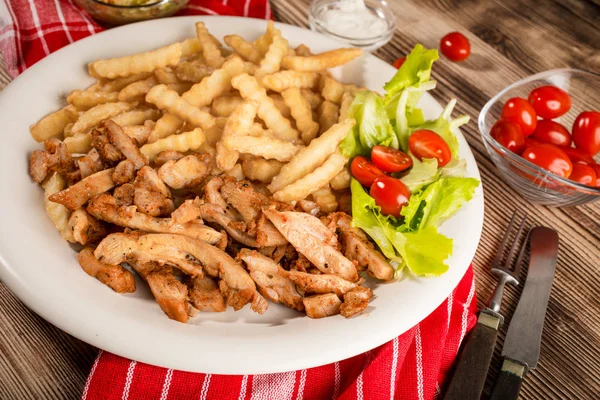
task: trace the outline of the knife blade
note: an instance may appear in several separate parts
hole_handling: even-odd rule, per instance
[[[555,230],[545,227],[534,227],[530,233],[530,261],[524,288],[508,329],[502,352],[504,359],[500,375],[493,389],[491,399],[517,399],[522,378],[528,371],[536,367],[539,358],[543,327],[548,302],[556,268],[559,241],[558,234]]]

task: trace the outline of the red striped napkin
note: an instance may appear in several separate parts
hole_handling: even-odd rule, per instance
[[[303,399],[434,399],[440,396],[462,340],[475,323],[476,301],[472,267],[446,301],[418,325],[392,341],[361,355],[325,366],[279,374],[232,376],[190,373],[152,366],[100,351],[89,375],[82,397],[89,400],[138,399],[151,400],[207,399],[272,400]],[[72,42],[104,29],[69,0],[6,0],[0,3],[0,49],[10,75],[14,77],[50,53]],[[268,0],[191,0],[187,8],[179,15],[236,15],[267,19],[272,17]]]

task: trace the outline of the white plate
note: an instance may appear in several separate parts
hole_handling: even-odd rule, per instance
[[[40,146],[29,136],[28,127],[44,115],[60,106],[62,97],[72,89],[85,87],[93,81],[86,75],[86,64],[92,60],[127,55],[165,45],[194,35],[194,22],[202,19],[213,34],[219,38],[227,34],[238,34],[249,39],[256,39],[265,29],[265,21],[230,17],[182,17],[144,22],[109,30],[75,43],[49,56],[21,75],[0,94],[0,119],[3,124],[0,145],[0,175],[2,186],[0,201],[0,278],[29,307],[59,328],[88,343],[116,354],[151,364],[182,370],[220,374],[249,374],[283,372],[326,364],[362,353],[386,342],[408,330],[437,308],[456,286],[466,271],[477,247],[483,223],[483,195],[480,187],[473,199],[441,227],[441,231],[454,239],[454,253],[448,261],[451,269],[440,278],[408,279],[374,288],[376,297],[363,315],[350,319],[338,316],[315,321],[278,305],[270,304],[266,315],[257,315],[246,308],[240,312],[205,313],[184,324],[169,320],[154,301],[146,285],[139,281],[136,294],[118,295],[96,280],[86,275],[77,264],[75,252],[61,238],[45,214],[42,190],[28,175],[28,155]],[[336,72],[338,78],[379,91],[396,69],[369,54]],[[306,43],[313,51],[319,52],[342,46],[331,39],[304,29],[282,24],[277,24],[292,46]],[[464,138],[459,133],[460,155],[467,161],[468,176],[479,178],[477,166]],[[424,95],[421,104],[427,117],[437,117],[443,108],[430,96]]]

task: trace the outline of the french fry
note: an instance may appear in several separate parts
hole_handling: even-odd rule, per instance
[[[261,77],[268,74],[271,74],[280,70],[281,64],[283,59],[287,54],[289,46],[288,41],[280,35],[275,35],[269,49],[262,60],[260,62],[260,66],[254,75]]]
[[[174,91],[181,96],[182,95],[190,90],[192,86],[192,83],[188,82],[180,82],[176,83],[172,83],[166,85],[169,89]]]
[[[322,135],[312,141],[309,145],[298,152],[281,170],[280,174],[275,177],[269,186],[269,190],[274,193],[283,189],[287,186],[300,179],[313,171],[327,160],[333,154],[337,151],[339,144],[346,136],[349,130],[354,126],[355,122],[352,118],[340,123],[336,124]],[[326,183],[330,183],[328,179]],[[316,188],[325,185],[323,184]]]
[[[267,24],[266,32],[253,43],[255,47],[263,57],[269,49],[270,44],[272,43],[273,37],[277,35],[281,35],[281,32],[274,27],[274,22],[270,20]]]
[[[307,100],[303,97],[299,88],[295,87],[293,88],[289,88],[282,92],[282,96],[292,115],[296,122],[296,126],[301,133],[302,141],[307,145],[316,137],[319,130],[319,126],[312,118],[312,111],[310,105]]]
[[[265,88],[275,91],[280,92],[292,87],[304,89],[310,89],[315,88],[321,76],[315,72],[301,72],[289,70],[281,71],[273,74],[267,75],[262,78],[262,83]]]
[[[188,92],[183,95],[183,99],[195,107],[200,107],[207,106],[212,102],[214,98],[220,95],[227,90],[231,88],[231,78],[244,72],[244,62],[238,57],[233,57],[223,64],[222,67],[216,70],[209,76],[205,78],[199,83],[194,85]]]
[[[158,141],[156,140],[162,139],[174,134],[184,125],[184,121],[183,121],[176,116],[168,113],[166,113],[159,119],[158,119],[154,128],[148,139],[148,143],[152,143]]]
[[[88,67],[89,74],[97,78],[115,78],[121,76],[126,76],[146,72],[150,72],[158,68],[177,64],[181,58],[182,52],[182,47],[181,43],[175,43],[170,45],[156,50],[125,57],[104,60],[100,60],[90,63]]]
[[[340,122],[344,120],[348,117],[348,113],[351,105],[354,99],[354,94],[350,92],[344,92],[343,96],[342,97],[339,112],[339,117],[338,122]]]
[[[118,92],[128,85],[134,82],[145,79],[153,74],[150,72],[145,72],[143,73],[135,74],[110,80],[101,80],[98,89],[93,91],[114,92]],[[91,90],[91,87],[86,90]]]
[[[261,157],[251,157],[242,161],[242,170],[247,179],[258,181],[269,184],[274,177],[279,173],[284,163],[274,159],[268,160]]]
[[[42,142],[56,136],[60,136],[67,125],[77,120],[78,114],[73,106],[68,106],[47,115],[30,127],[30,133],[35,141]]]
[[[316,204],[318,205],[321,212],[329,213],[334,212],[338,209],[338,203],[335,195],[331,191],[329,185],[325,185],[325,186],[315,191],[311,195]]]
[[[116,115],[134,108],[137,104],[125,102],[118,102],[112,103],[101,104],[94,107],[83,113],[74,124],[72,130],[73,134],[84,132],[91,128],[104,119],[110,118]]]
[[[237,151],[240,153],[247,153],[262,157],[266,159],[275,159],[279,161],[289,161],[302,147],[283,140],[275,139],[267,137],[260,137],[248,136],[241,140],[237,137],[233,136],[222,138],[223,143],[229,148]]]
[[[302,89],[301,92],[304,98],[308,101],[311,106],[311,109],[315,110],[321,105],[324,100],[322,96],[318,93],[316,93],[310,90],[304,89]]]
[[[311,52],[311,51],[309,47],[304,44],[301,44],[295,48],[295,55],[300,56],[306,57],[315,55]]]
[[[350,187],[350,177],[351,179],[350,173],[347,168],[345,168],[339,173],[330,181],[330,185],[332,189],[337,190],[342,190],[347,188]]]
[[[299,71],[319,71],[343,65],[352,60],[362,55],[362,50],[355,48],[342,48],[310,56],[285,56],[280,66],[284,69],[291,69]]]
[[[327,131],[330,127],[338,121],[339,117],[339,107],[335,104],[329,101],[325,101],[319,106],[318,113],[319,117],[320,133]]]
[[[278,201],[287,202],[302,200],[326,184],[342,170],[347,162],[347,158],[339,153],[334,153],[326,160],[324,164],[292,184],[273,194],[274,199]]]
[[[245,101],[239,106],[238,106],[228,119],[223,132],[222,140],[218,142],[216,146],[217,156],[217,167],[223,171],[229,171],[236,163],[240,154],[226,145],[226,139],[232,137],[239,137],[236,139],[241,140],[239,136],[245,135],[250,129],[252,125],[258,109],[259,104],[255,101]]]
[[[284,117],[275,105],[272,99],[268,97],[264,88],[260,87],[256,79],[248,74],[244,73],[233,78],[231,81],[232,86],[240,91],[240,93],[244,99],[257,101],[260,105],[258,111],[258,116],[266,123],[267,127],[271,128],[278,137],[284,140],[289,141],[298,140],[298,132],[292,126],[289,120]]]
[[[221,139],[223,134],[224,126],[226,124],[221,124],[217,118],[214,126],[208,129],[204,130],[204,131],[206,138],[206,143],[212,146],[215,146]]]
[[[130,126],[135,125],[140,125],[149,120],[155,121],[160,118],[161,114],[159,110],[152,108],[145,108],[135,109],[118,114],[110,119],[117,124],[122,127]]]
[[[157,85],[159,80],[154,76],[149,77],[149,78],[132,83],[123,88],[118,94],[118,101],[136,101],[143,100],[145,96],[152,87]]]
[[[277,108],[284,118],[289,119],[291,116],[291,112],[289,108],[286,104],[281,94],[275,94],[277,93],[268,95],[269,98],[272,99],[274,104]]]
[[[61,204],[53,202],[49,200],[50,196],[61,191],[66,188],[66,183],[62,176],[56,172],[43,184],[45,203],[45,207],[47,214],[61,235],[63,239],[73,243],[75,242],[71,231],[68,227],[68,223],[71,211]]]
[[[72,105],[78,110],[84,111],[89,109],[97,105],[101,104],[114,102],[118,101],[118,92],[113,92],[91,91],[87,90],[83,91],[79,90],[74,90],[67,96],[67,102]]]
[[[91,133],[78,133],[73,136],[65,138],[64,142],[70,154],[84,154],[90,151],[92,147],[92,137]]]
[[[276,136],[271,129],[265,129],[261,124],[254,122],[256,123],[253,123],[247,133],[251,136],[261,136],[270,137],[276,139],[278,138]]]
[[[224,59],[222,55],[220,50],[213,41],[210,34],[205,26],[204,22],[196,22],[196,30],[197,36],[202,46],[202,52],[208,66],[215,68],[219,68],[224,64]]]
[[[140,149],[141,152],[148,157],[151,162],[160,152],[167,150],[172,150],[182,152],[199,149],[206,140],[205,136],[201,128],[197,128],[192,131],[187,132],[176,135],[172,135],[168,137],[160,139],[153,143],[144,145]]]
[[[165,67],[163,68],[155,69],[154,74],[156,78],[160,84],[169,84],[176,83],[180,82],[176,74],[171,67]]]
[[[233,177],[237,180],[241,180],[245,179],[245,176],[243,172],[242,166],[239,164],[235,164],[232,168],[226,171],[225,172],[226,175]]]
[[[224,42],[228,45],[238,54],[245,60],[249,61],[255,64],[259,64],[261,60],[262,56],[259,51],[255,48],[253,44],[248,42],[239,36],[237,35],[228,35],[224,37]]]
[[[189,57],[202,52],[202,45],[197,38],[191,38],[185,40],[181,42],[181,58]]]
[[[165,110],[171,114],[196,126],[199,126],[204,129],[207,129],[214,126],[214,117],[206,112],[194,106],[178,95],[175,91],[171,90],[165,85],[157,85],[150,90],[146,96],[146,101],[155,105],[159,108]]]
[[[174,67],[174,71],[176,76],[179,80],[188,82],[197,83],[201,82],[204,78],[210,75],[214,70],[203,62],[199,60],[193,61],[185,61],[181,62]]]
[[[237,95],[225,95],[217,97],[213,101],[211,110],[213,115],[221,117],[228,117],[240,104],[244,102],[243,98]]]
[[[75,123],[70,123],[66,125],[63,131],[63,137],[65,138],[73,136],[72,128],[74,124]]]
[[[338,105],[341,103],[342,97],[345,92],[349,92],[353,93],[358,91],[362,89],[354,85],[344,84],[330,77],[325,76],[323,84],[322,93],[325,100],[329,101]]]

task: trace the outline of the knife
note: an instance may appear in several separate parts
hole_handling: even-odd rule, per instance
[[[500,373],[494,386],[490,400],[505,400],[518,398],[522,380],[528,371],[536,367],[539,358],[543,326],[556,266],[557,260],[559,238],[555,230],[544,227],[534,227],[530,233],[530,261],[524,288],[508,329],[502,352],[503,362]]]

